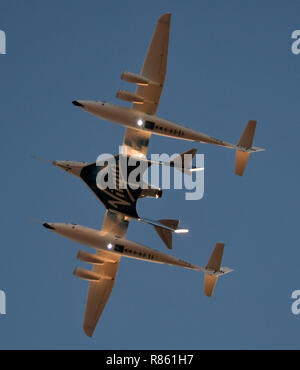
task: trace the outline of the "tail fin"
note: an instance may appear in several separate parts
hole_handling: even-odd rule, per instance
[[[153,225],[157,233],[163,242],[164,242],[168,249],[172,249],[172,234],[173,232],[178,233],[185,233],[189,231],[188,229],[178,229],[178,226],[180,221],[178,220],[166,219],[157,220],[159,224]]]
[[[247,149],[250,149],[252,146],[253,141],[256,128],[257,121],[251,120],[249,121],[248,121],[247,125],[243,132],[237,145],[240,147]]]
[[[189,231],[188,229],[182,228],[178,228],[179,223],[180,221],[179,220],[167,219],[162,219],[157,221],[146,218],[138,217],[131,216],[130,214],[125,214],[121,212],[113,210],[107,210],[110,212],[116,213],[116,214],[124,216],[128,218],[136,219],[136,220],[153,226],[161,239],[169,249],[172,249],[172,233],[175,232],[176,234],[183,233],[188,233]]]
[[[224,243],[217,243],[213,251],[205,268],[217,271],[221,270],[220,269],[223,256],[224,248]]]
[[[193,172],[199,171],[203,171],[205,169],[202,167],[198,168],[194,166],[190,166],[191,163],[197,152],[197,149],[194,148],[180,154],[175,155],[170,161],[166,162],[161,161],[157,162],[156,161],[148,160],[148,164],[157,164],[165,166],[169,166],[178,170],[188,175],[192,175]]]
[[[172,232],[174,232],[170,230],[157,225],[154,225],[154,227],[157,233],[163,242],[164,242],[168,249],[172,249]],[[179,222],[179,220],[172,220],[166,219],[168,220],[158,220],[158,222],[174,230],[176,230],[178,226]]]
[[[143,218],[139,218],[138,220],[145,223],[152,225],[155,229],[161,239],[169,249],[172,249],[172,234],[173,232],[178,233],[186,233],[190,230],[186,229],[178,229],[178,226],[180,221],[178,220],[167,219],[163,219],[156,221],[148,219]]]
[[[177,155],[171,160],[170,165],[182,172],[187,174],[191,175],[190,168],[188,167],[192,161],[194,157],[197,152],[197,149],[194,148],[192,149]]]
[[[247,125],[243,132],[237,145],[235,165],[235,174],[242,176],[244,172],[251,152],[254,152],[263,150],[265,149],[254,147],[252,146],[254,138],[256,127],[257,121],[249,120]]]
[[[158,222],[174,230],[176,230],[178,226],[180,221],[179,220],[169,219],[160,219],[162,220],[158,220]]]
[[[217,243],[213,251],[205,268],[203,269],[205,274],[204,279],[204,294],[207,296],[212,296],[216,284],[219,276],[233,271],[233,270],[226,267],[221,267],[222,260],[223,256],[224,248],[225,245],[222,243]]]

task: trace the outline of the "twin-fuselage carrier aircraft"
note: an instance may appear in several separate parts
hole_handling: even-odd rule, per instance
[[[84,321],[84,332],[91,337],[113,288],[121,256],[156,263],[173,265],[204,272],[204,295],[212,296],[218,277],[233,270],[221,266],[224,247],[224,243],[217,243],[208,262],[205,267],[192,264],[132,241],[125,239],[130,219],[135,219],[152,224],[168,248],[172,248],[172,233],[189,231],[185,229],[178,229],[179,220],[162,220],[154,221],[139,217],[136,211],[136,205],[137,199],[150,196],[157,198],[161,197],[161,189],[152,188],[131,190],[127,189],[100,189],[95,178],[101,169],[96,163],[88,163],[69,161],[53,161],[54,165],[82,179],[96,195],[106,208],[106,212],[101,230],[97,230],[75,224],[47,222],[43,224],[46,228],[58,234],[95,249],[96,253],[80,251],[77,256],[79,260],[92,264],[94,269],[90,270],[79,268],[74,269],[74,276],[90,281]],[[263,150],[252,145],[257,121],[249,121],[237,145],[231,144],[195,131],[158,117],[156,114],[166,75],[170,22],[171,16],[168,12],[160,17],[147,53],[140,76],[125,71],[120,78],[137,85],[136,93],[121,90],[117,91],[117,97],[133,103],[131,109],[103,102],[76,100],[73,104],[100,118],[120,124],[126,127],[125,135],[122,147],[126,149],[127,155],[145,161],[151,134],[171,137],[184,140],[213,144],[230,148],[236,150],[235,174],[243,175],[250,153]],[[120,157],[116,156],[117,162],[117,167],[111,169],[120,181],[120,169],[118,165]],[[188,153],[194,155],[197,151],[194,149],[181,155]],[[185,172],[191,170],[186,168],[177,168]],[[174,163],[168,164],[175,167]]]

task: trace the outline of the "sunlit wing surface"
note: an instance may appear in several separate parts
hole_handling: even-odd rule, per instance
[[[102,313],[109,298],[114,285],[119,265],[120,257],[119,257],[108,252],[110,259],[115,259],[115,262],[106,262],[102,265],[94,265],[93,272],[105,276],[98,281],[94,281],[90,282],[88,291],[88,295],[85,314],[84,321],[84,331],[88,336],[92,336],[99,319]],[[97,253],[101,258],[105,259],[105,252],[98,250]]]
[[[137,86],[136,94],[144,98],[146,103],[142,104],[133,104],[133,109],[150,114],[155,114],[157,110],[165,79],[166,76],[168,51],[169,37],[171,14],[168,13],[161,16],[159,19],[154,33],[142,68],[141,75],[156,83],[157,84],[150,84],[146,86]]]
[[[133,109],[142,112],[150,114],[155,114],[157,111],[166,76],[169,38],[171,14],[168,13],[161,16],[159,19],[155,30],[142,68],[141,75],[156,83],[145,86],[137,85],[136,94],[144,98],[145,100],[143,104],[133,104]],[[127,151],[128,155],[146,155],[147,153],[151,133],[127,128],[125,134],[123,145],[127,147]]]
[[[109,298],[114,285],[120,261],[120,257],[111,253],[97,250],[97,254],[103,259],[104,263],[103,265],[94,265],[93,270],[95,273],[104,276],[104,278],[97,281],[90,282],[89,285],[84,322],[84,331],[88,336],[92,336],[99,319]],[[109,211],[106,211],[102,228],[102,230],[108,233],[121,238],[125,236],[128,228],[128,219],[122,215],[113,213]]]

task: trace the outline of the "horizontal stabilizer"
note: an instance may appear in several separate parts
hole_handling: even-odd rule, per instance
[[[217,243],[212,253],[206,266],[201,270],[205,273],[204,280],[204,294],[209,297],[212,296],[216,284],[219,276],[226,274],[234,270],[226,267],[221,267],[224,249],[224,243]]]
[[[204,277],[204,293],[205,295],[210,297],[213,294],[215,286],[217,282],[218,278],[218,276],[214,276],[207,274],[205,274]]]
[[[235,167],[235,174],[240,175],[238,176],[243,176],[250,154],[250,152],[246,152],[237,150],[236,152]]]

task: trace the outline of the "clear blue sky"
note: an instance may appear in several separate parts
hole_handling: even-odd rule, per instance
[[[299,348],[300,317],[291,314],[291,292],[300,288],[299,269],[299,137],[300,133],[299,90],[300,57],[291,53],[291,32],[300,28],[300,4],[296,1],[124,1],[2,1],[0,7],[0,28],[7,34],[7,55],[0,55],[1,157],[1,223],[0,288],[7,294],[7,315],[0,317],[0,348],[19,349],[39,348],[94,349],[208,349]],[[85,336],[82,329],[87,283],[72,276],[79,245],[55,235],[28,219],[34,217],[44,220],[73,222],[97,228],[102,224],[104,208],[82,182],[52,166],[32,159],[32,154],[46,158],[94,161],[99,153],[116,152],[124,134],[124,128],[102,121],[79,110],[70,103],[75,99],[101,99],[117,103],[116,89],[132,88],[120,80],[121,71],[139,72],[158,17],[168,10],[172,13],[167,79],[158,114],[213,136],[236,143],[248,119],[258,119],[255,145],[267,148],[265,152],[252,155],[244,178],[233,175],[234,153],[230,150],[197,144],[200,153],[205,153],[205,195],[201,201],[185,201],[183,191],[165,191],[162,200],[142,200],[137,207],[142,215],[154,218],[182,218],[182,225],[191,228],[189,235],[175,237],[172,255],[204,265],[216,241],[226,242],[224,264],[235,269],[233,273],[219,280],[213,299],[203,296],[203,276],[195,272],[168,266],[126,260],[122,260],[114,290],[92,339]],[[167,252],[151,227],[131,222],[127,238]],[[153,136],[149,153],[180,152],[192,148],[196,144]]]

